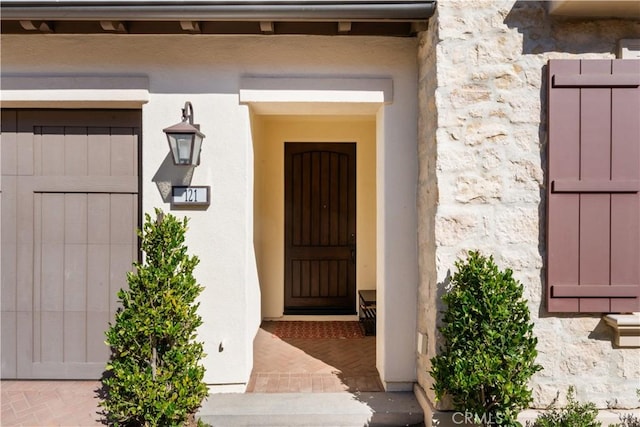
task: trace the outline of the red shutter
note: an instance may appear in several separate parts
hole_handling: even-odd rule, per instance
[[[549,312],[627,312],[640,311],[640,60],[550,60],[548,67],[548,127],[547,244],[547,299]]]

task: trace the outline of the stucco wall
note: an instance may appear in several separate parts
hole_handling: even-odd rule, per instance
[[[188,215],[191,219],[187,241],[190,251],[202,259],[195,274],[205,288],[201,298],[200,312],[205,322],[198,337],[205,342],[205,381],[224,391],[243,391],[253,365],[253,339],[261,318],[260,295],[254,245],[254,153],[249,106],[239,104],[239,91],[242,78],[249,76],[276,77],[351,78],[355,83],[360,78],[382,77],[393,81],[393,99],[377,116],[375,132],[378,168],[376,174],[377,203],[376,232],[377,236],[375,274],[380,300],[387,298],[388,315],[379,307],[379,322],[390,331],[387,342],[378,342],[379,369],[385,382],[408,384],[415,380],[415,296],[417,291],[415,186],[417,169],[416,155],[416,40],[408,38],[286,36],[269,37],[257,36],[133,35],[2,35],[2,76],[55,76],[72,81],[78,76],[146,76],[149,82],[148,97],[141,106],[143,123],[142,162],[142,209],[149,213],[154,207],[171,208],[166,200],[171,184],[211,185],[211,205],[205,210],[174,211],[178,215]],[[181,108],[187,100],[192,102],[197,122],[205,136],[200,166],[189,171],[173,166],[168,156],[168,147],[162,129],[179,121]],[[19,105],[57,107],[57,98],[45,102],[27,102]],[[26,88],[15,96],[28,100],[33,92],[43,88]],[[114,106],[106,99],[92,103],[93,108]],[[78,102],[73,106],[86,107],[86,103]]]
[[[454,261],[473,248],[494,256],[500,267],[513,269],[515,277],[523,283],[539,341],[539,363],[545,368],[532,379],[534,407],[546,407],[560,391],[562,398],[570,385],[576,386],[579,400],[590,400],[600,408],[638,408],[637,390],[640,386],[640,349],[616,349],[612,347],[612,332],[598,316],[548,314],[544,304],[544,184],[546,123],[544,66],[550,58],[614,58],[618,39],[640,37],[640,22],[620,20],[563,20],[547,16],[545,2],[525,1],[451,1],[439,2],[436,16],[432,18],[429,31],[421,34],[419,55],[421,83],[420,182],[418,201],[421,269],[419,330],[428,335],[428,354],[419,356],[418,373],[420,384],[433,403],[428,359],[435,354],[437,335],[433,321],[437,309],[443,309],[440,299],[444,283],[454,268]],[[436,108],[437,128],[429,119]],[[437,206],[434,202],[435,181],[438,186]],[[430,97],[435,90],[435,108]]]

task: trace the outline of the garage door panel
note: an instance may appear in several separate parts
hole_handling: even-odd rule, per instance
[[[64,308],[64,278],[65,260],[64,258],[65,248],[63,243],[44,243],[37,248],[40,253],[41,265],[36,267],[41,269],[41,279],[40,283],[34,283],[35,291],[39,294],[40,304],[34,307],[43,311],[62,311]]]
[[[0,220],[0,226],[2,227],[0,235],[1,241],[4,244],[15,244],[17,241],[16,222],[17,212],[17,180],[18,182],[17,176],[3,175],[1,184],[2,194],[1,192],[2,202],[2,214]],[[2,137],[2,152],[4,153],[5,142],[3,134]],[[2,171],[4,174],[4,169]]]
[[[65,243],[70,244],[83,244],[87,243],[87,194],[79,193],[70,193],[65,195],[65,216],[64,225]]]
[[[40,135],[39,149],[40,153],[39,158],[41,162],[40,171],[40,175],[45,176],[61,176],[65,174],[65,139],[63,127],[39,127]]]
[[[14,174],[21,176],[33,174],[34,140],[35,138],[32,126],[26,126],[20,122],[18,115],[16,118],[16,132],[13,138],[10,138],[16,143],[15,152],[14,164],[12,167]],[[3,133],[3,139],[7,135]],[[2,174],[5,174],[4,169]]]
[[[9,311],[15,311],[16,307],[17,289],[16,290],[17,274],[17,256],[15,243],[2,243],[2,256],[0,257],[1,267],[1,274],[2,286],[0,303],[1,303],[2,312]],[[3,228],[2,232],[4,233],[5,229]],[[2,328],[4,331],[4,324]]]
[[[84,311],[86,308],[86,300],[87,286],[90,286],[87,281],[87,245],[75,244],[65,245],[64,266],[64,290],[63,305],[65,312],[70,311]]]
[[[33,363],[30,369],[30,375],[34,378],[45,378],[54,380],[58,379],[62,380],[71,379],[99,379],[104,371],[105,363],[71,362],[42,362],[40,363]]]
[[[16,254],[16,271],[17,275],[16,280],[16,307],[18,311],[28,311],[32,310],[33,304],[33,287],[34,275],[35,273],[33,267],[33,244],[17,244],[14,250]]]
[[[134,221],[136,217],[136,207],[134,203],[135,196],[130,194],[111,194],[110,225],[110,240],[112,244],[126,244],[131,245],[134,241],[136,227]]]
[[[118,306],[118,301],[117,294],[119,290],[126,287],[126,273],[132,270],[132,261],[134,259],[134,245],[128,244],[114,244],[110,246],[110,289],[109,294],[110,298],[109,303],[110,311],[115,312]]]
[[[88,150],[87,145],[87,127],[65,127],[64,148],[64,167],[65,175],[73,175],[82,176],[87,175],[88,167],[87,154]]]
[[[41,195],[41,202],[40,207],[36,213],[36,228],[41,229],[41,243],[46,244],[52,243],[59,244],[64,243],[64,227],[65,205],[64,194],[45,193]]]
[[[115,318],[110,316],[110,312],[106,311],[91,310],[87,313],[86,326],[87,347],[86,348],[86,362],[103,362],[109,359],[110,354],[110,350],[106,344],[105,346],[105,334],[104,336],[105,327],[110,321],[113,322]],[[107,295],[104,301],[108,303],[109,300]],[[104,368],[104,363],[101,367]]]
[[[2,175],[2,213],[0,216],[2,255],[0,258],[1,272],[1,281],[0,300],[2,311],[16,311],[17,287],[17,253],[16,249],[17,241],[16,223],[17,211],[17,176],[12,176]],[[2,134],[3,174],[5,162],[8,157],[4,156],[5,150],[6,134]],[[3,120],[7,115],[3,114]],[[3,131],[5,126],[3,122]]]
[[[128,176],[137,175],[137,166],[138,160],[136,144],[132,144],[132,139],[136,137],[132,133],[131,129],[112,129],[111,138],[111,151],[110,155],[111,171],[111,176]]]
[[[109,240],[110,228],[109,226],[110,222],[110,194],[88,194],[88,201],[87,213],[88,223],[87,229],[88,243],[91,244],[107,244],[111,241]]]
[[[17,136],[17,175],[24,176],[33,175],[34,171],[34,166],[33,162],[34,154],[34,135],[30,132],[20,132]]]
[[[86,323],[87,313],[84,311],[70,311],[65,308],[64,317],[64,331],[63,362],[87,362],[86,351],[86,340],[87,336]]]
[[[30,194],[31,188],[27,181],[28,177],[24,178],[20,177],[17,182],[16,221],[12,228],[16,229],[18,243],[27,244],[32,244],[34,237],[32,223],[33,225],[34,205],[32,194]]]
[[[41,362],[42,360],[41,342],[42,332],[42,312],[36,309],[31,312],[20,313],[29,316],[30,327],[32,331],[28,332],[32,334],[30,346],[28,351],[19,363],[19,378],[30,378],[31,364]],[[18,345],[28,341],[27,339],[21,337],[18,341]],[[21,323],[26,321],[26,319],[22,319]],[[22,354],[20,351],[18,354]]]
[[[3,131],[2,136],[2,152],[0,164],[2,169],[3,176],[17,175],[17,136],[14,132],[14,134],[4,133],[7,131]]]
[[[89,244],[87,247],[87,309],[90,312],[108,312],[110,308],[109,305],[110,279],[110,246],[103,244],[99,245]]]
[[[39,328],[40,323],[37,324],[38,330],[34,326],[33,312],[28,311],[16,311],[16,361],[17,365],[16,374],[16,378],[33,378],[31,375],[31,366],[33,362],[35,336],[40,337]],[[4,359],[4,353],[8,349],[2,348]]]
[[[33,225],[34,235],[33,258],[32,257],[33,267],[33,280],[30,287],[33,293],[31,300],[32,307],[25,309],[31,311],[39,309],[41,302],[40,284],[42,280],[42,257],[41,251],[36,244],[36,239],[39,246],[42,241],[42,222],[40,219],[42,215],[42,194],[34,193],[33,195],[34,209],[34,221]]]
[[[108,176],[111,172],[111,153],[110,130],[107,128],[88,128],[87,151],[87,160],[88,164],[87,169],[87,174],[94,176]]]
[[[2,354],[1,367],[0,372],[3,378],[15,378],[17,374],[17,364],[16,349],[17,345],[16,336],[17,316],[15,311],[5,311],[4,308],[1,314],[2,329],[2,333],[0,336],[0,344],[3,350]]]
[[[61,310],[57,311],[40,311],[40,325],[41,335],[38,340],[34,340],[34,346],[35,352],[34,362],[63,362],[64,325],[64,312]],[[38,355],[38,347],[39,349],[39,358]]]
[[[17,175],[17,111],[3,110],[1,114],[1,128],[2,134],[1,143],[2,145],[0,165],[2,171],[3,177],[9,175]]]
[[[3,169],[2,228],[16,232],[3,234],[3,250],[15,256],[2,256],[3,316],[15,325],[15,330],[3,332],[2,373],[3,378],[98,379],[109,357],[109,350],[104,343],[104,333],[117,307],[117,291],[126,285],[126,276],[138,254],[136,230],[139,224],[139,179],[137,175],[140,125],[140,113],[129,111],[20,111],[17,115],[17,144],[2,144],[2,151],[14,166],[15,173],[23,171],[27,176],[11,176]],[[4,120],[8,115],[3,113],[3,130],[10,127]],[[108,127],[114,119],[120,126]]]
[[[125,193],[130,194],[138,191],[138,177],[128,176],[49,176],[47,177],[27,177],[24,179],[30,179],[33,191],[47,193],[116,193]]]

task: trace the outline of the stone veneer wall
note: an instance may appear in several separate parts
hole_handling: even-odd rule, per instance
[[[469,249],[478,249],[493,256],[500,267],[513,269],[515,277],[523,283],[539,340],[539,362],[545,368],[532,379],[533,407],[544,408],[560,393],[561,400],[570,385],[576,386],[578,399],[592,401],[600,408],[635,408],[640,405],[635,391],[640,387],[640,349],[613,349],[612,331],[598,316],[549,314],[545,311],[544,296],[545,211],[544,186],[546,127],[546,80],[543,69],[549,58],[615,58],[618,39],[640,37],[640,22],[628,20],[562,19],[548,16],[545,2],[515,1],[444,0],[439,2],[428,29],[419,37],[420,90],[419,153],[420,175],[418,192],[420,277],[418,329],[427,337],[427,354],[418,356],[419,385],[433,405],[432,379],[428,374],[429,360],[436,352],[438,311],[444,309],[440,296],[457,259],[464,256]]]

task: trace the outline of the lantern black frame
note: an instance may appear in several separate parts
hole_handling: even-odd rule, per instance
[[[179,123],[164,129],[171,152],[174,164],[180,166],[196,166],[200,164],[200,153],[203,140],[205,136],[200,130],[200,124],[193,124],[193,108],[191,103],[187,100],[182,111],[182,121]],[[180,155],[186,153],[187,155]]]

